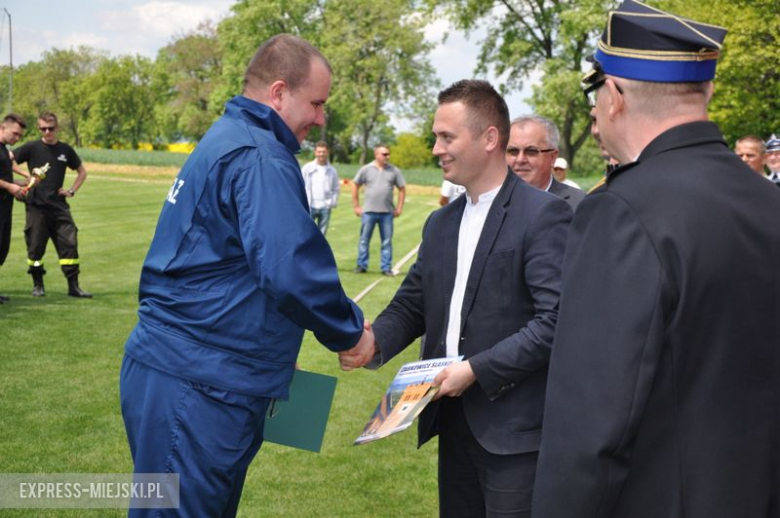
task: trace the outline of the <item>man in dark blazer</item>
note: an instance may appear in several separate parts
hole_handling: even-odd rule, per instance
[[[553,175],[553,166],[558,155],[559,138],[559,131],[556,125],[549,119],[536,115],[526,115],[514,119],[511,124],[509,140],[506,151],[506,163],[514,172],[526,182],[539,189],[550,192],[563,199],[575,211],[578,205],[586,195],[584,191],[567,185],[556,180]]]
[[[560,271],[571,210],[561,199],[531,187],[513,174],[506,166],[505,152],[509,129],[508,107],[498,93],[485,81],[463,80],[441,92],[433,126],[436,143],[432,152],[439,158],[445,179],[466,187],[466,195],[433,213],[426,222],[418,257],[392,301],[373,323],[377,347],[371,367],[385,364],[425,332],[424,359],[463,355],[463,361],[453,364],[437,376],[438,400],[425,409],[419,420],[419,445],[439,434],[439,491],[441,516],[473,517],[492,515],[528,517],[540,435],[548,359],[557,316]],[[364,360],[346,355],[341,360],[346,369],[362,365]]]
[[[554,194],[564,200],[570,207],[574,211],[575,211],[580,202],[585,198],[586,194],[583,190],[567,185],[553,178],[552,179],[548,192]]]
[[[567,245],[559,320],[551,359],[541,448],[535,489],[533,514],[534,518],[763,518],[780,516],[780,322],[778,314],[780,247],[780,226],[765,224],[776,217],[780,192],[731,153],[716,125],[708,121],[707,106],[713,91],[712,78],[725,29],[680,18],[628,0],[610,18],[597,50],[594,72],[586,78],[586,90],[604,147],[621,164],[578,208]]]

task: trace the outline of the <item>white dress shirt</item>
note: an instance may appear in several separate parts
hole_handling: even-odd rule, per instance
[[[446,357],[460,356],[459,348],[461,321],[461,315],[466,286],[476,248],[490,208],[501,186],[479,196],[477,203],[473,203],[470,197],[466,194],[466,205],[462,217],[459,230],[456,276],[450,306],[446,338]]]

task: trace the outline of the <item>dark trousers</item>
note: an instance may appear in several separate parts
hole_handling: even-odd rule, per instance
[[[532,496],[538,452],[504,455],[491,454],[481,446],[471,432],[463,410],[460,398],[446,398],[442,400],[439,417],[440,421],[439,446],[439,486],[440,516],[444,518],[511,517],[530,518]]]
[[[77,234],[78,230],[73,220],[67,205],[61,206],[50,205],[42,206],[27,204],[26,209],[25,237],[28,253],[28,264],[32,265],[37,262],[42,262],[49,238],[53,242],[64,274],[68,277],[79,274],[79,258],[77,246]]]
[[[0,265],[3,265],[10,249],[12,221],[13,208],[14,198],[7,195],[0,194]]]
[[[120,374],[120,402],[127,435],[136,473],[178,473],[180,478],[179,508],[171,510],[145,509],[130,509],[129,517],[166,516],[189,517],[232,517],[236,514],[248,467],[262,445],[265,414],[271,399],[234,393],[179,378],[148,367],[125,355]]]

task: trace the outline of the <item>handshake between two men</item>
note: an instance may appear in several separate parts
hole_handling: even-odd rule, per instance
[[[439,373],[434,379],[433,386],[439,388],[434,401],[444,396],[455,397],[462,395],[464,391],[476,381],[476,377],[468,361],[464,360],[450,365]],[[364,331],[358,343],[351,349],[338,353],[341,370],[349,371],[366,366],[379,352],[379,346],[376,342],[373,330],[370,321],[364,320]],[[378,368],[382,363],[377,363]]]

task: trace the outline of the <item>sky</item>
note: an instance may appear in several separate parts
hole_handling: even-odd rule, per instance
[[[211,20],[217,22],[230,14],[230,7],[236,0],[63,0],[53,1],[30,0],[0,0],[0,65],[9,64],[9,21],[6,12],[10,13],[11,23],[14,67],[40,59],[43,51],[53,48],[67,49],[85,45],[107,51],[113,56],[125,54],[139,54],[154,59],[159,49],[170,43],[172,39],[193,29],[202,21]],[[460,79],[471,77],[476,66],[480,37],[478,32],[468,39],[461,33],[453,31],[443,19],[430,25],[427,36],[430,41],[439,42],[443,33],[450,30],[446,44],[439,43],[429,57],[444,87]],[[524,91],[506,97],[512,118],[527,113],[530,109],[523,100],[531,95],[527,86]],[[396,129],[402,131],[411,129],[412,121],[392,119]],[[496,77],[489,76],[485,78],[497,86]]]

